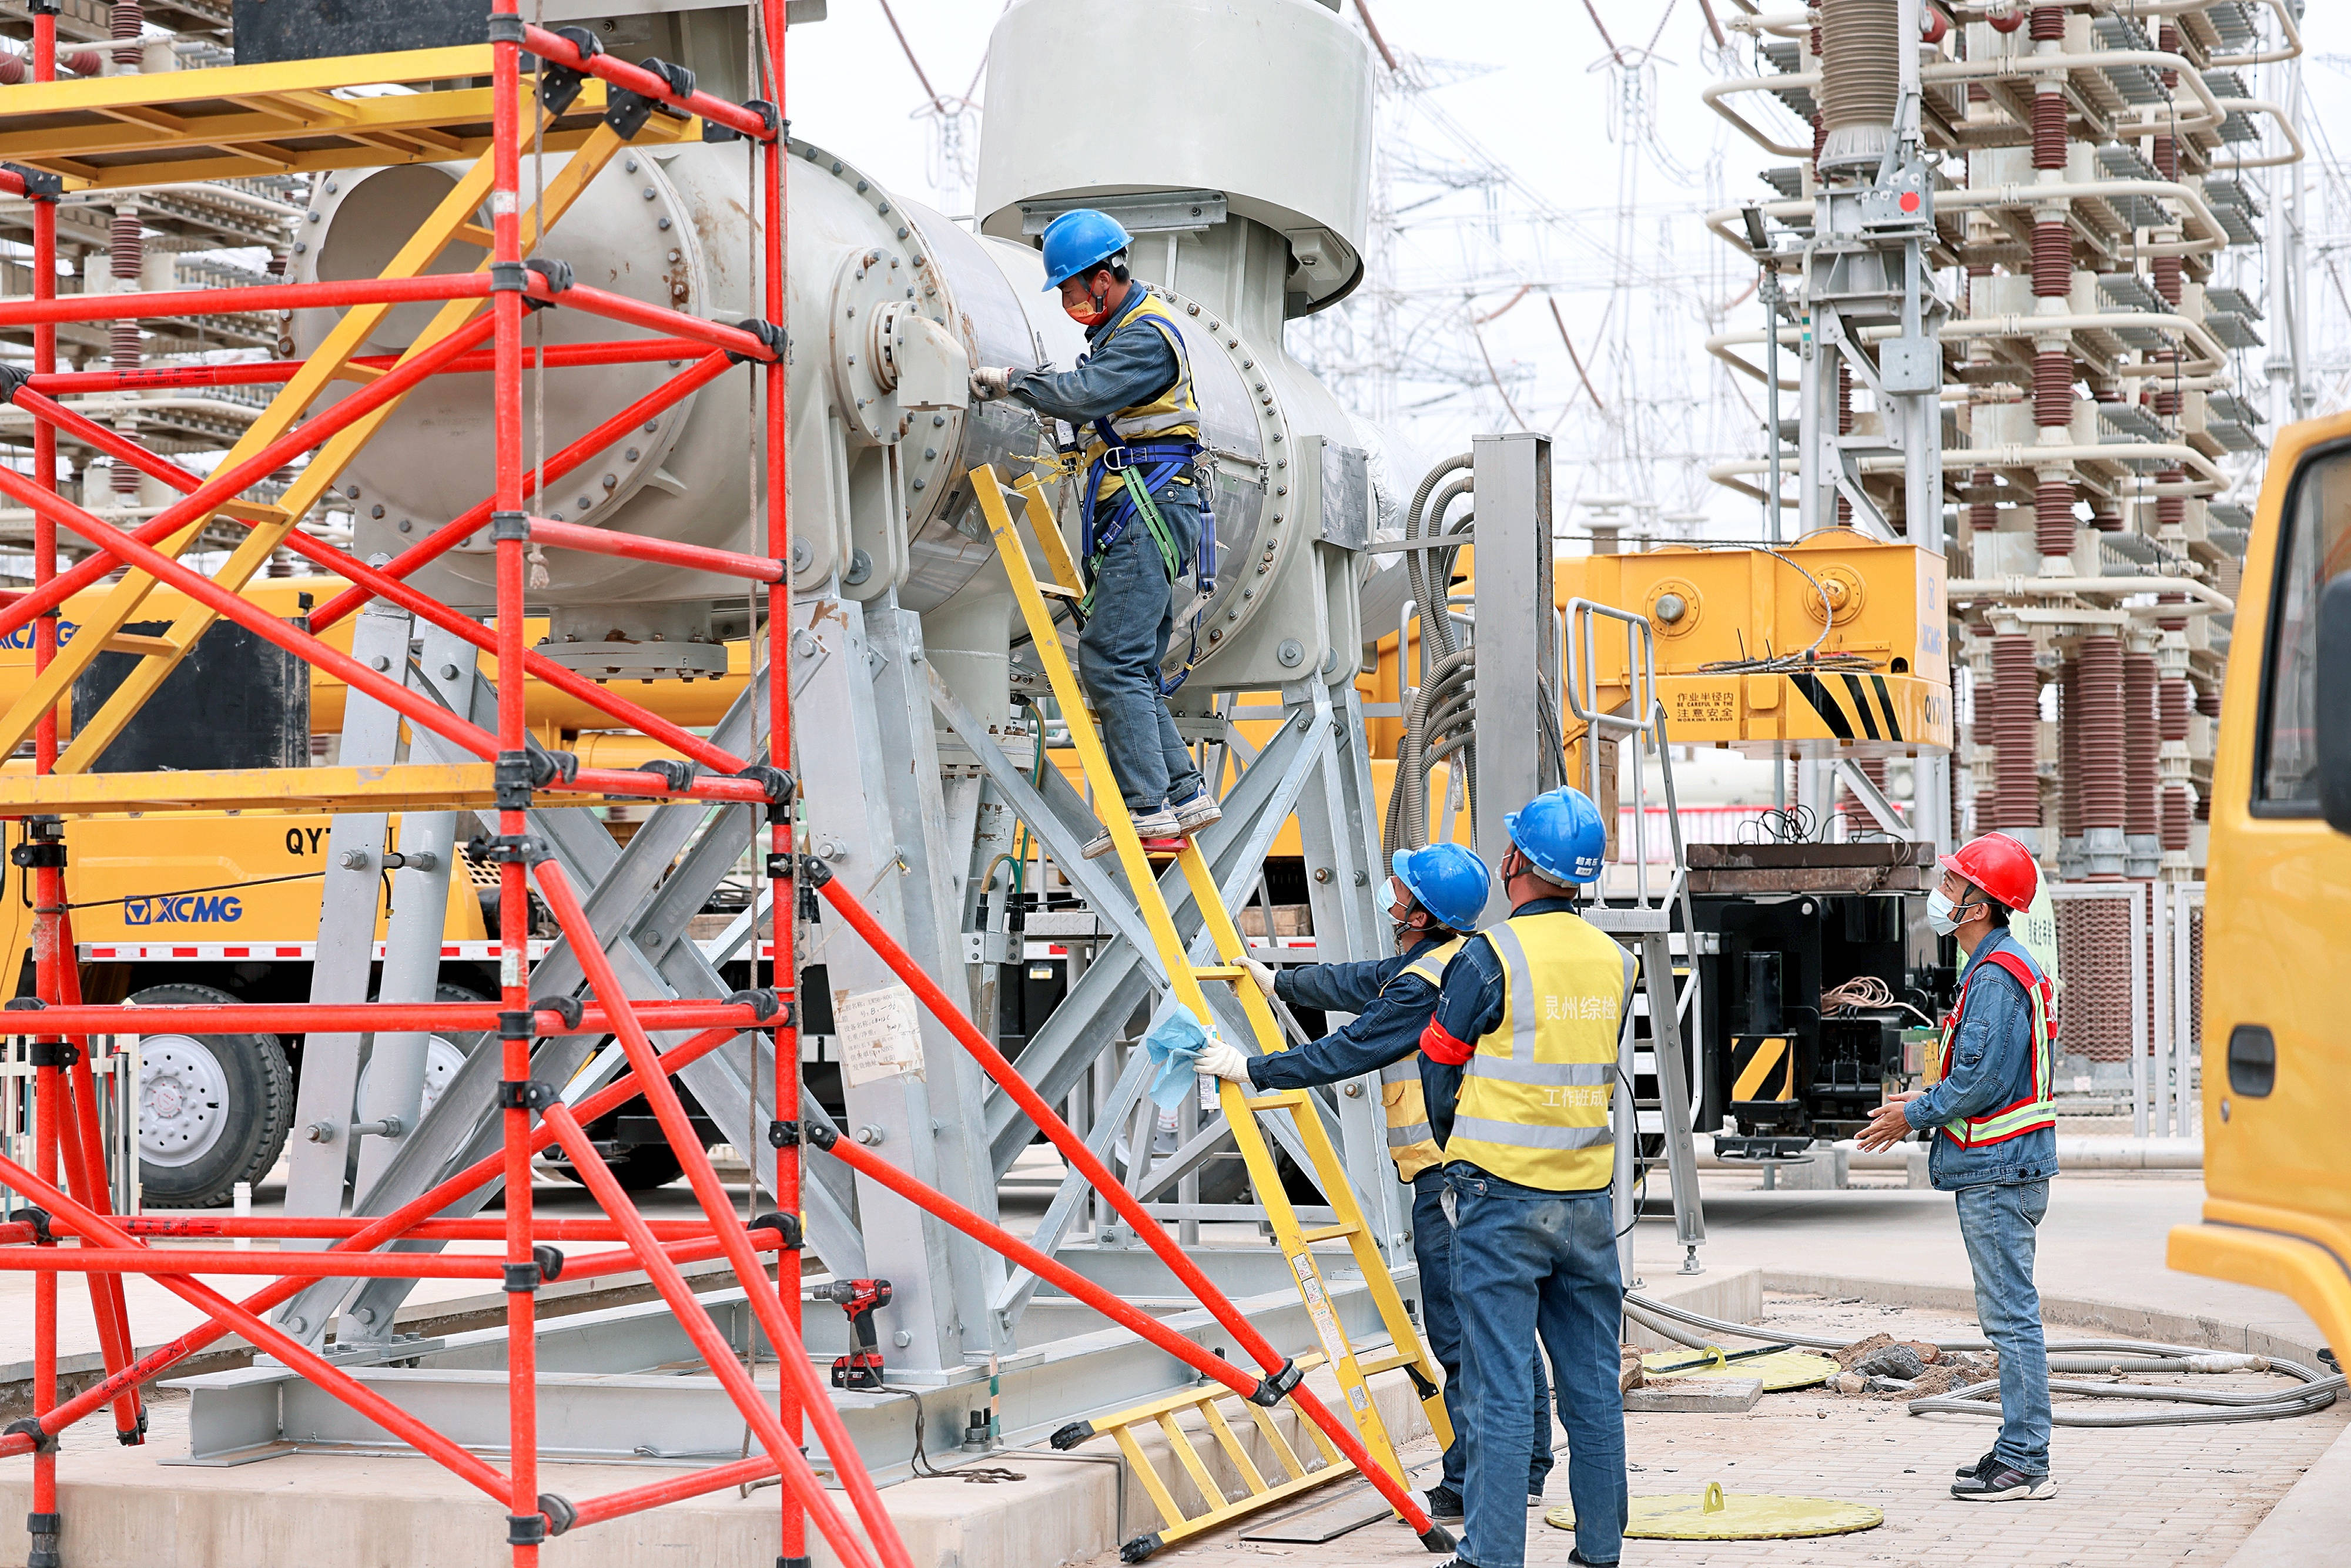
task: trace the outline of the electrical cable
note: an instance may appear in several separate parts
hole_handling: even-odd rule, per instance
[[[2209,1374],[2270,1371],[2297,1379],[2301,1386],[2281,1393],[2199,1391],[2170,1385],[2053,1382],[2052,1393],[2087,1397],[2158,1400],[2212,1406],[2206,1411],[2132,1413],[2058,1409],[2052,1416],[2056,1425],[2095,1427],[2200,1425],[2289,1417],[2327,1408],[2346,1385],[2341,1372],[2329,1376],[2286,1358],[2220,1354],[2193,1347],[2124,1339],[2054,1343],[2046,1347],[2053,1370],[2168,1371]],[[1709,1343],[1688,1333],[1690,1327],[1722,1335],[1828,1351],[1844,1350],[1850,1341],[1716,1319],[1628,1292],[1623,1300],[1625,1315],[1665,1336],[1695,1348],[1709,1348]],[[1981,1403],[1981,1396],[1999,1389],[1996,1378],[1907,1404],[1912,1415],[1951,1414],[1997,1419],[2000,1408]],[[1939,1352],[1994,1351],[1987,1339],[1930,1341]]]

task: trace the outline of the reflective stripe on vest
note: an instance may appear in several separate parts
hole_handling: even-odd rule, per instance
[[[1112,429],[1126,442],[1187,437],[1196,441],[1200,433],[1199,413],[1187,351],[1177,317],[1160,296],[1142,285],[1143,298],[1102,341],[1124,330],[1144,329],[1157,330],[1168,343],[1177,361],[1177,379],[1150,402],[1121,410],[1111,416]],[[1097,493],[1097,505],[1119,494],[1124,486],[1122,475],[1104,471]],[[1101,461],[1108,446],[1097,438],[1088,441],[1083,458],[1089,468]]]
[[[1417,1051],[1381,1069],[1381,1094],[1386,1125],[1386,1145],[1401,1180],[1409,1184],[1423,1171],[1439,1164],[1443,1157],[1430,1124],[1419,1068],[1420,1057]],[[1446,967],[1465,940],[1457,936],[1425,949],[1404,967],[1395,977],[1413,977],[1440,988]]]
[[[1479,1040],[1468,1064],[1446,1157],[1468,1162],[1501,1179],[1549,1191],[1591,1191],[1609,1186],[1613,1164],[1612,1100],[1625,989],[1625,955],[1615,941],[1570,911],[1511,918],[1484,933],[1505,970],[1504,1010],[1492,1030]]]
[[[1956,1118],[1943,1124],[1942,1132],[1963,1148],[1980,1147],[2053,1125],[2053,1012],[2051,984],[2027,958],[2006,947],[1987,954],[1984,961],[1999,966],[2022,987],[2032,1005],[2032,1091],[2025,1096],[1978,1117]],[[1961,988],[1941,1033],[1941,1046],[1947,1074],[1965,1008],[1970,977]]]

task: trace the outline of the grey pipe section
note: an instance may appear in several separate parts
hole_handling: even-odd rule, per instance
[[[2058,1165],[2062,1170],[2202,1170],[2203,1149],[2199,1139],[2080,1136],[2061,1136],[2057,1141]],[[1848,1140],[1837,1145],[1848,1151],[1848,1169],[1859,1171],[1901,1171],[1907,1168],[1907,1145],[1881,1153],[1862,1152]],[[1752,1162],[1725,1161],[1714,1157],[1709,1135],[1698,1136],[1698,1168],[1713,1170],[1756,1169]]]

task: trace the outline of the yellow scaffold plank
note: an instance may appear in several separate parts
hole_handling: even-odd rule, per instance
[[[24,85],[0,95],[0,159],[57,172],[75,189],[114,189],[157,183],[480,157],[490,148],[493,105],[488,86],[348,98],[334,97],[335,89],[488,77],[492,52],[486,45]],[[606,87],[590,78],[577,99],[548,125],[541,143],[548,152],[570,152],[586,142],[601,123]],[[700,138],[700,122],[653,116],[636,140],[646,144]]]
[[[0,775],[0,817],[36,814],[88,816],[152,812],[217,812],[226,810],[382,811],[478,810],[496,806],[496,789],[491,762],[92,774]],[[580,796],[577,804],[600,804],[601,797]]]

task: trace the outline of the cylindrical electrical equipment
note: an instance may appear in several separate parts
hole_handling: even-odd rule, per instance
[[[110,225],[109,272],[118,290],[137,291],[144,263],[143,231],[137,206],[126,204],[114,209]],[[117,371],[135,371],[142,367],[142,337],[140,320],[128,319],[112,321],[110,330],[110,367]],[[118,497],[135,497],[141,493],[141,474],[131,464],[117,459],[112,463],[109,487]],[[139,27],[138,4],[115,7],[115,37],[123,37],[123,12],[131,12],[129,37],[137,39]],[[123,434],[136,435],[134,423]],[[131,50],[131,63],[136,64],[138,52]]]
[[[2032,292],[2036,298],[2064,298],[2070,292],[2072,278],[2072,246],[2069,227],[2064,220],[2037,222],[2032,230],[2031,255]]]
[[[143,27],[143,0],[115,0],[111,8],[110,34],[115,46],[110,53],[116,65],[136,72],[143,61],[140,41]]]
[[[2062,83],[2045,80],[2038,87],[2032,103],[2032,167],[2037,171],[2063,171],[2066,164],[2067,110]]]
[[[1969,517],[1971,529],[1977,533],[1990,532],[1996,529],[1998,508],[1995,470],[1979,467],[1971,472],[1969,488]]]
[[[2160,868],[2160,804],[2158,794],[2159,722],[2156,707],[2157,669],[2153,653],[2126,652],[2123,662],[2123,693],[2125,734],[2126,836],[2126,874],[2135,878],[2153,878]]]
[[[2082,814],[2088,881],[2120,880],[2125,876],[2125,830],[2127,812],[2126,747],[2122,643],[2115,636],[2085,637],[2079,650],[2080,732],[2076,740],[2077,770],[2082,778]]]
[[[2034,5],[2032,11],[2029,37],[2035,42],[2052,41],[2062,42],[2064,35],[2064,8],[2062,5],[2042,4]]]
[[[1819,162],[1822,173],[1875,172],[1891,141],[1899,90],[1899,55],[1906,43],[1899,37],[1897,0],[1820,0],[1821,86],[1819,94],[1825,133]]]
[[[2083,833],[2080,762],[2080,686],[2078,660],[2067,660],[2061,665],[2058,684],[2060,772],[2059,789],[2060,876],[2064,880],[2078,880],[2083,873]]]
[[[2074,407],[2074,366],[2070,353],[2064,349],[2037,350],[2033,365],[2033,405],[2035,424],[2042,428],[2063,427],[2070,424]]]
[[[2035,530],[2037,549],[2043,557],[2066,557],[2072,555],[2075,543],[2074,493],[2070,481],[2044,479],[2038,484],[2035,494]]]
[[[1997,749],[1995,827],[2022,836],[2031,848],[2039,851],[2041,821],[2036,753],[2040,708],[2039,688],[2032,636],[2020,632],[2001,632],[1993,637],[1993,681],[2000,696],[1994,711],[1992,741]]]

